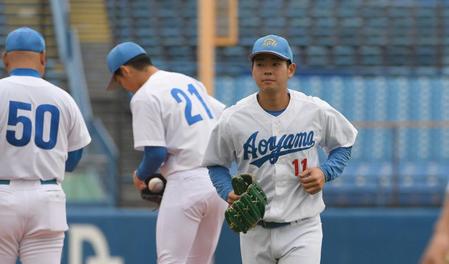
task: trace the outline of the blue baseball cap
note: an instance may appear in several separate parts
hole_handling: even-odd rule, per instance
[[[263,53],[269,53],[277,56],[285,60],[290,60],[293,64],[293,54],[288,41],[284,38],[277,35],[267,35],[256,40],[253,46],[252,51],[249,57],[252,61],[255,55]]]
[[[124,42],[117,45],[108,53],[107,58],[107,63],[109,71],[113,74],[123,65],[132,59],[139,55],[143,54],[147,54],[143,48],[137,44],[133,42]],[[107,87],[108,90],[112,89],[116,87],[116,83],[114,80],[113,75]]]
[[[6,40],[5,48],[6,52],[17,51],[29,51],[41,53],[41,52],[45,51],[45,41],[40,33],[28,27],[21,27],[9,33]]]

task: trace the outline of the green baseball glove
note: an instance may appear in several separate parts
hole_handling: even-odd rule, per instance
[[[241,232],[245,233],[250,229],[256,226],[257,222],[263,218],[265,211],[265,207],[267,203],[267,199],[265,194],[259,185],[255,182],[253,182],[252,176],[248,174],[241,174],[232,178],[232,184],[235,194],[240,195],[240,199],[236,201],[226,210],[225,215],[226,220],[230,228],[236,232]]]

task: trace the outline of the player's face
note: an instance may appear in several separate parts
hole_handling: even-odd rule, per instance
[[[287,83],[289,78],[293,76],[296,69],[296,65],[292,64],[288,65],[286,61],[274,55],[270,54],[259,54],[254,57],[253,65],[252,70],[252,75],[257,84],[259,88],[262,92],[279,91],[287,88]]]
[[[131,67],[123,67],[122,65],[121,70],[121,74],[117,74],[114,76],[114,80],[123,88],[127,91],[133,93],[135,93],[140,87],[141,86],[139,82],[137,82],[135,77],[135,73]]]

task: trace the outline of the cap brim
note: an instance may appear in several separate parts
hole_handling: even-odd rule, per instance
[[[287,61],[291,59],[287,57],[286,57],[281,54],[274,51],[268,50],[261,50],[263,51],[259,51],[249,55],[249,59],[252,60],[254,57],[255,56],[259,54],[271,54],[276,56],[282,59]]]
[[[120,86],[115,80],[113,75],[110,79],[110,80],[106,88],[107,91],[114,90],[120,87]]]

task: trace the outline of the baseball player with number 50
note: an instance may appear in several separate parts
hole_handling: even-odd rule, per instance
[[[355,142],[357,131],[345,117],[324,101],[287,88],[288,79],[294,75],[297,66],[293,63],[293,55],[287,40],[277,35],[267,35],[257,40],[254,44],[250,57],[252,64],[252,75],[259,89],[257,93],[250,95],[224,111],[217,125],[212,132],[203,162],[209,169],[210,177],[220,196],[230,204],[230,208],[226,210],[226,219],[231,228],[240,233],[240,240],[243,264],[320,264],[322,236],[320,214],[325,207],[322,197],[322,187],[341,173],[350,158],[351,148]],[[328,154],[328,159],[320,166],[318,155],[318,147],[324,148]],[[232,179],[228,169],[233,161],[237,162],[239,176]]]
[[[45,41],[39,32],[27,27],[22,27],[11,32],[7,35],[3,61],[9,76],[0,80],[0,252],[0,264],[15,264],[18,256],[23,264],[60,264],[64,238],[64,233],[67,229],[65,194],[61,186],[64,176],[64,171],[73,171],[81,158],[83,149],[91,140],[87,128],[80,111],[74,100],[67,92],[43,79],[46,62]]]

